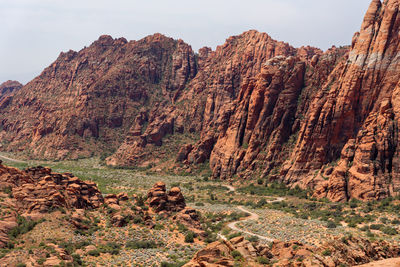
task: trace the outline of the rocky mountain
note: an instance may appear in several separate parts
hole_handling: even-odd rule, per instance
[[[339,201],[351,198],[366,199],[379,199],[399,194],[400,184],[400,172],[398,144],[399,101],[398,96],[399,92],[400,64],[398,53],[400,41],[398,34],[400,28],[399,1],[391,0],[382,3],[378,0],[374,0],[370,5],[359,32],[354,35],[350,52],[346,58],[332,71],[325,84],[315,96],[310,105],[310,109],[299,132],[297,141],[289,160],[281,170],[280,174],[287,184],[300,184],[316,188],[316,196]]]
[[[0,110],[0,139],[5,151],[21,151],[30,157],[52,159],[87,157],[94,155],[108,156],[105,163],[115,166],[130,166],[189,169],[200,164],[209,165],[213,177],[228,179],[236,178],[277,180],[291,186],[312,189],[316,197],[340,201],[356,198],[365,200],[380,199],[399,194],[400,187],[398,141],[398,102],[399,60],[398,56],[400,19],[398,0],[373,0],[368,10],[359,32],[354,35],[351,46],[330,49],[325,52],[313,47],[295,48],[286,43],[273,40],[269,35],[252,30],[230,38],[215,50],[203,48],[196,54],[187,43],[156,34],[137,41],[129,41],[103,36],[90,46],[78,52],[61,53],[58,59],[39,76],[15,93],[12,100]]]
[[[1,111],[1,123],[3,130],[0,136],[1,141],[8,143],[7,150],[24,150],[34,157],[41,158],[73,158],[89,156],[95,153],[116,148],[123,139],[137,116],[146,116],[146,108],[157,106],[163,110],[164,102],[173,97],[171,92],[183,88],[187,80],[194,76],[197,70],[195,56],[190,47],[181,41],[176,41],[156,33],[139,41],[128,42],[122,38],[113,40],[110,36],[102,36],[89,47],[77,52],[71,51],[60,54],[59,58],[40,75],[15,94],[13,103]]]
[[[22,88],[23,85],[17,81],[12,81],[10,80],[0,84],[0,108],[5,108],[10,102],[12,98],[12,95],[17,91]]]

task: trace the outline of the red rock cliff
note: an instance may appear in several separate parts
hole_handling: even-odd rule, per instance
[[[15,93],[12,102],[0,110],[0,138],[6,150],[30,152],[30,156],[45,158],[73,158],[117,150],[105,161],[111,165],[143,166],[159,162],[161,158],[189,165],[209,162],[214,177],[229,178],[236,176],[247,178],[263,177],[284,182],[288,185],[314,189],[316,197],[325,197],[337,201],[353,198],[366,199],[379,199],[398,194],[400,185],[398,141],[399,103],[399,33],[400,21],[398,0],[379,1],[373,0],[359,32],[355,34],[350,47],[332,48],[325,52],[311,47],[294,48],[286,43],[276,41],[266,34],[252,30],[230,38],[215,50],[203,48],[196,54],[181,40],[176,41],[158,34],[130,42],[105,36],[79,52],[64,53],[37,78]]]
[[[386,1],[382,4],[379,0],[373,0],[368,10],[359,33],[355,33],[347,62],[340,63],[330,75],[326,83],[316,95],[299,133],[299,138],[290,159],[280,173],[286,183],[317,188],[316,196],[325,197],[337,201],[353,198],[366,199],[379,199],[398,194],[400,189],[398,139],[400,77],[399,42],[400,19],[399,12],[399,1],[395,0]]]

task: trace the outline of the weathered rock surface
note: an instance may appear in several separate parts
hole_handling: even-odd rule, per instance
[[[0,109],[3,109],[11,103],[12,97],[17,91],[21,89],[23,85],[17,81],[12,81],[10,80],[0,84]]]
[[[392,259],[388,259],[379,261],[372,262],[367,264],[359,265],[361,267],[399,267],[400,265],[400,258],[396,258]]]
[[[235,250],[241,254],[241,262],[246,266],[266,266],[257,262],[261,256],[266,261],[271,262],[272,266],[281,267],[292,267],[301,266],[305,267],[312,266],[353,266],[387,258],[397,257],[400,252],[399,246],[391,244],[385,241],[379,241],[371,242],[367,240],[352,237],[345,240],[337,239],[328,242],[317,248],[294,241],[289,242],[275,241],[269,246],[259,244],[254,245],[242,237],[237,237],[227,241],[218,241],[210,244],[205,248],[197,252],[191,261],[183,266],[190,267],[213,266],[235,266],[235,260],[231,253]]]
[[[148,201],[149,205],[156,213],[165,212],[178,212],[183,210],[186,206],[185,200],[180,188],[176,187],[171,188],[169,192],[166,191],[166,186],[164,182],[158,182],[148,191]]]
[[[326,197],[335,201],[344,201],[353,198],[372,200],[398,195],[400,191],[400,156],[398,151],[399,93],[399,35],[400,21],[399,0],[388,0],[383,3],[373,0],[368,10],[359,33],[355,34],[350,47],[333,47],[325,52],[313,47],[294,48],[286,43],[276,41],[266,34],[252,30],[230,38],[214,51],[208,48],[201,48],[197,56],[183,40],[174,40],[158,34],[136,41],[130,41],[103,36],[89,47],[77,52],[62,53],[57,60],[38,77],[14,93],[11,101],[0,110],[0,137],[2,149],[13,151],[31,151],[30,156],[44,158],[73,158],[117,150],[105,160],[110,165],[150,167],[167,160],[178,165],[202,164],[208,161],[214,177],[228,179],[235,176],[247,178],[260,177],[277,180],[289,185],[312,189],[317,198]]]
[[[57,60],[42,72],[43,73],[14,94],[12,105],[9,105],[0,111],[0,123],[1,127],[0,140],[7,141],[7,150],[21,151],[31,149],[30,156],[50,159],[75,158],[82,156],[89,156],[95,153],[100,154],[104,150],[109,151],[118,147],[143,109],[145,113],[154,106],[164,107],[163,102],[173,98],[174,91],[183,89],[187,81],[197,74],[194,51],[181,40],[177,41],[159,34],[155,34],[138,41],[127,42],[124,38],[114,39],[109,36],[102,36],[90,46],[78,52],[72,51],[61,53]],[[159,133],[150,125],[149,130],[153,136],[146,141],[158,143],[163,130]]]
[[[103,198],[95,183],[91,182],[84,182],[70,174],[62,174],[54,173],[48,168],[40,167],[30,168],[23,171],[2,165],[0,160],[0,190],[3,192],[8,192],[8,194],[2,193],[1,207],[7,210],[0,216],[0,247],[6,246],[9,240],[8,233],[10,230],[17,226],[17,216],[21,215],[29,219],[33,218],[35,219],[40,218],[40,214],[47,213],[59,208],[76,209],[89,209],[98,208],[103,202]],[[77,211],[71,218],[72,223],[78,228],[83,229],[88,228],[82,222],[82,217]]]
[[[399,194],[400,189],[398,139],[397,128],[399,117],[398,108],[399,74],[400,62],[398,56],[400,19],[399,14],[399,0],[389,0],[383,4],[379,1],[374,0],[370,5],[359,33],[355,34],[350,52],[347,61],[342,61],[329,76],[326,83],[316,95],[312,102],[308,113],[299,133],[299,137],[289,161],[294,163],[286,163],[281,173],[286,183],[316,188],[316,197],[327,197],[332,200],[339,201],[355,198],[367,200],[379,199]],[[316,172],[322,173],[327,166],[334,162],[334,171],[327,177],[330,181],[324,181],[320,175],[315,175]]]
[[[103,198],[95,183],[91,182],[84,182],[70,174],[64,174],[52,173],[50,168],[37,167],[35,168],[30,168],[24,171],[30,177],[33,179],[33,183],[26,183],[12,189],[13,196],[16,200],[17,209],[28,213],[41,212],[47,212],[51,209],[59,207],[83,209],[86,208],[98,208],[103,202]]]

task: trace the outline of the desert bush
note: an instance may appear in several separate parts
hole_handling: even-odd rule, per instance
[[[120,251],[121,245],[117,243],[113,242],[108,242],[108,243],[104,245],[100,245],[98,248],[99,252],[104,253],[108,253],[112,255],[118,255]]]
[[[100,252],[96,249],[94,250],[92,250],[88,252],[88,255],[96,257],[100,256]]]
[[[372,230],[379,230],[385,226],[382,224],[371,224],[369,228]]]
[[[162,245],[160,244],[158,244],[154,241],[133,240],[132,240],[130,241],[128,241],[125,245],[126,248],[131,249],[147,249],[156,248]]]
[[[236,260],[240,260],[242,258],[242,254],[238,251],[237,250],[233,250],[231,253],[231,256]]]
[[[185,265],[186,262],[177,262],[173,263],[167,262],[162,262],[160,266],[163,267],[180,267],[184,265]]]
[[[43,220],[37,221],[28,220],[25,218],[21,216],[18,216],[17,219],[17,224],[18,224],[15,228],[11,229],[11,231],[7,234],[11,237],[9,238],[15,238],[20,235],[23,234],[24,234],[30,231],[38,224],[42,222],[43,222]]]
[[[185,236],[185,242],[188,243],[193,243],[194,241],[195,233],[191,231],[189,231]]]
[[[327,224],[327,228],[333,229],[331,228],[335,228],[338,226],[334,223],[336,222],[334,222],[330,220],[329,220]]]
[[[324,256],[329,256],[333,253],[328,249],[327,249],[323,251],[322,254]]]
[[[398,234],[398,232],[395,228],[388,226],[386,226],[380,229],[384,234],[390,235],[394,235]]]

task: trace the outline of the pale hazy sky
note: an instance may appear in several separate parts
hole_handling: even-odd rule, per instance
[[[88,46],[102,34],[109,34],[115,38],[124,37],[130,40],[137,40],[154,33],[159,32],[176,39],[181,38],[196,50],[204,46],[214,47],[223,43],[228,36],[237,35],[250,29],[266,32],[275,39],[288,42],[294,46],[311,45],[326,49],[333,45],[345,45],[350,44],[353,33],[359,30],[365,12],[371,0],[203,0],[197,1],[181,0],[38,0],[0,0],[0,82],[11,79],[27,83],[55,60],[61,51],[78,50]]]

